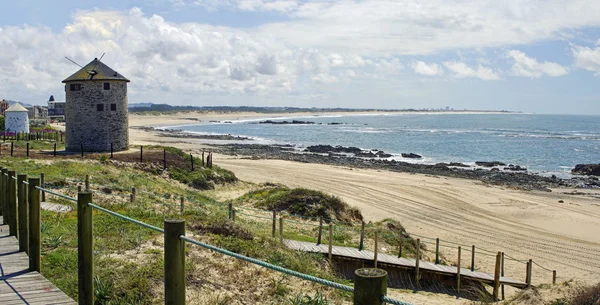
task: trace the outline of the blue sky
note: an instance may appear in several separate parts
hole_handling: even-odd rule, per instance
[[[26,0],[0,2],[0,11],[5,12],[0,22],[0,97],[42,105],[52,93],[57,99],[64,99],[64,88],[61,81],[77,70],[64,56],[84,64],[105,53],[104,62],[130,79],[129,101],[195,105],[252,105],[367,108],[435,108],[444,107],[554,113],[600,114],[600,1],[579,0],[483,1],[449,0],[379,0],[365,1],[227,0],[35,1]]]

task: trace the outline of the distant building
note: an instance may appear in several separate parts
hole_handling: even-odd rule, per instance
[[[46,107],[34,105],[30,107],[25,107],[28,111],[28,115],[30,120],[40,120],[45,119],[47,118],[47,114],[48,112]]]
[[[65,120],[65,116],[66,102],[62,101],[55,101],[54,97],[51,95],[48,102],[47,113],[47,118],[53,120],[58,119]]]
[[[6,119],[5,120],[5,130],[8,132],[13,132],[17,133],[22,132],[29,132],[29,123],[28,110],[22,106],[18,103],[15,103],[7,109],[6,108],[5,115]]]
[[[82,147],[84,151],[108,151],[112,149],[116,151],[128,149],[128,108],[127,85],[129,80],[97,59],[94,60],[78,71],[64,80],[66,95],[65,119],[66,125],[66,151],[79,151]]]
[[[8,110],[9,105],[8,101],[5,100],[5,99],[1,99],[3,100],[0,100],[0,114],[3,116],[5,116],[5,112],[7,108]]]

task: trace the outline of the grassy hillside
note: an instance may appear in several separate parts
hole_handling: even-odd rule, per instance
[[[182,218],[186,220],[188,234],[198,239],[238,253],[257,258],[302,272],[340,282],[345,282],[336,277],[322,256],[295,252],[284,247],[275,239],[270,236],[270,224],[254,221],[240,216],[235,223],[227,220],[227,209],[192,188],[178,181],[121,164],[114,166],[93,160],[61,160],[54,162],[15,158],[1,158],[0,166],[15,169],[30,176],[45,174],[48,187],[72,196],[76,195],[77,186],[82,185],[85,174],[89,174],[95,203],[133,218],[161,227],[164,218]],[[158,304],[162,302],[163,260],[162,235],[94,210],[94,254],[96,273],[96,297],[99,304]],[[242,300],[255,299],[253,303],[274,304],[313,304],[340,303],[348,299],[349,295],[309,283],[303,283],[299,286],[298,280],[201,249],[188,245],[186,273],[190,303],[199,304],[241,304]],[[42,211],[42,234],[43,240],[42,273],[60,288],[73,298],[77,298],[77,241],[76,210],[66,213]],[[49,201],[75,208],[73,202],[47,194]],[[135,203],[129,203],[129,187],[137,187],[137,198]],[[186,211],[180,216],[178,203],[181,196],[186,198]],[[239,277],[240,272],[248,274],[247,281],[243,281]],[[302,293],[307,287],[314,292],[306,295]]]

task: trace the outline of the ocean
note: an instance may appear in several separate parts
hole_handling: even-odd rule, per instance
[[[565,178],[577,163],[600,163],[600,116],[570,115],[504,114],[456,114],[442,113],[436,114],[347,115],[341,116],[313,116],[278,118],[272,121],[299,120],[310,121],[322,124],[306,125],[284,125],[256,124],[259,120],[241,120],[237,121],[194,125],[168,127],[201,134],[227,134],[251,137],[252,141],[243,141],[247,143],[278,144],[291,144],[301,149],[306,146],[320,144],[353,146],[368,150],[377,149],[393,154],[392,158],[401,161],[431,164],[441,162],[460,162],[473,165],[477,161],[498,161],[527,167],[530,171],[545,175],[556,174]],[[424,156],[418,160],[400,157],[400,153],[414,153]],[[329,125],[329,123],[342,123],[338,125]]]

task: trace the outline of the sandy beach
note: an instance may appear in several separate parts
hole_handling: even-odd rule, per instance
[[[600,264],[597,257],[600,252],[600,199],[589,194],[599,194],[600,190],[579,190],[573,195],[573,189],[554,189],[550,192],[536,191],[523,191],[487,185],[479,181],[428,175],[403,173],[276,160],[254,160],[234,156],[214,155],[214,163],[232,171],[242,180],[256,183],[265,182],[281,183],[293,187],[303,187],[320,190],[338,196],[351,205],[360,208],[367,220],[378,220],[389,217],[400,220],[409,233],[440,239],[458,244],[471,245],[490,251],[487,255],[477,253],[475,265],[483,271],[493,272],[495,252],[500,251],[515,259],[522,260],[533,259],[537,265],[533,265],[533,284],[551,283],[553,269],[557,271],[559,281],[574,279],[589,283],[600,282]],[[204,114],[197,113],[154,116],[130,114],[130,126],[169,126],[221,120],[254,119],[264,117],[297,117],[305,114],[210,113]],[[206,147],[201,139],[157,137],[155,132],[130,128],[130,143],[135,145],[162,144],[176,146],[195,153]],[[506,260],[506,275],[521,280],[525,278],[525,263]],[[451,260],[456,256],[456,248],[442,247],[442,253]],[[463,250],[463,260],[470,262],[470,252]],[[431,246],[435,245],[431,239],[421,238]]]

